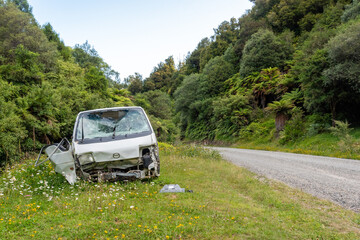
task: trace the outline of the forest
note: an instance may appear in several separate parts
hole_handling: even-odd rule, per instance
[[[152,74],[146,78],[137,73],[120,80],[119,74],[109,66],[89,42],[67,47],[50,23],[40,26],[32,13],[32,8],[26,0],[0,0],[0,165],[4,166],[28,157],[46,144],[57,142],[63,137],[71,138],[73,125],[78,112],[90,109],[121,106],[142,106],[148,114],[159,141],[168,142],[185,141],[233,141],[260,138],[266,141],[278,141],[282,144],[296,141],[302,137],[322,133],[340,124],[355,127],[360,125],[360,25],[360,0],[250,0],[254,6],[243,15],[223,22],[215,29],[213,36],[201,39],[195,49],[189,52],[186,59],[176,64],[172,55],[153,68]]]

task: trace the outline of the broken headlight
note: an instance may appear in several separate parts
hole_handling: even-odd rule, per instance
[[[84,154],[79,156],[78,159],[81,165],[84,165],[89,163],[93,163],[95,161],[91,153],[89,154]]]

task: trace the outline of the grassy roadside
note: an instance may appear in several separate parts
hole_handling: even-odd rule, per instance
[[[236,167],[220,159],[219,155],[213,152],[188,146],[176,148],[162,143],[161,148],[161,177],[152,181],[125,183],[94,183],[80,182],[73,186],[68,185],[61,176],[55,174],[50,164],[35,169],[30,162],[20,164],[2,174],[0,180],[0,239],[6,239],[180,239],[330,239],[360,239],[360,214],[345,210],[327,201],[323,201],[279,183],[260,178],[246,170]],[[176,183],[183,187],[193,190],[195,193],[162,194],[158,193],[164,184]]]
[[[351,152],[346,150],[342,147],[338,138],[334,136],[329,133],[323,133],[308,137],[304,137],[300,139],[295,142],[291,142],[286,144],[280,144],[278,140],[270,139],[272,140],[259,138],[245,141],[244,140],[240,140],[235,143],[229,144],[233,147],[248,149],[288,152],[295,153],[315,155],[342,158],[352,159],[356,159],[360,160],[360,127],[352,132],[352,136],[356,142],[354,145],[355,151]]]

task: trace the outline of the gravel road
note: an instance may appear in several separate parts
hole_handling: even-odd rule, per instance
[[[358,212],[360,211],[360,161],[309,155],[265,151],[214,147],[212,149],[219,151],[223,158],[239,166],[245,167],[251,171],[272,179],[278,180],[292,187],[300,189],[317,197],[330,200],[344,207],[352,210]]]

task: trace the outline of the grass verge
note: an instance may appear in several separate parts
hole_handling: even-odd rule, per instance
[[[181,238],[188,239],[360,239],[360,215],[288,187],[282,184],[262,178],[222,160],[217,153],[189,146],[177,147],[161,144],[161,177],[150,181],[123,183],[97,183],[79,182],[72,186],[67,184],[63,177],[55,173],[50,164],[46,164],[38,168],[34,168],[31,162],[16,165],[2,174],[0,181],[0,239],[177,239]],[[162,185],[173,183],[194,191],[193,193],[159,194]]]
[[[247,141],[240,140],[235,143],[227,144],[238,148],[251,149],[262,150],[287,152],[305,154],[324,156],[352,159],[356,159],[360,160],[360,156],[359,151],[353,152],[346,151],[339,147],[339,139],[329,133],[323,133],[312,136],[306,136],[300,139],[295,142],[290,142],[286,144],[280,144],[278,140],[272,140],[270,141],[259,138],[260,139],[245,140]],[[356,129],[358,130],[353,134],[355,138],[360,143],[360,138],[357,133],[360,133],[360,129]],[[356,147],[360,150],[360,145]]]

